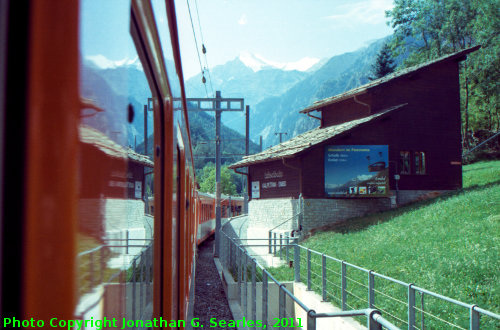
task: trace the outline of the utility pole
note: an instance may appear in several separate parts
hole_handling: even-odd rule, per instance
[[[249,154],[249,107],[247,104],[246,109],[246,114],[245,112],[246,120],[246,129],[245,134],[246,132],[245,139],[245,155],[248,156]],[[248,190],[247,188],[249,183],[248,182],[248,175],[246,177],[246,183],[242,190],[244,191],[243,198],[244,196],[244,213],[248,214],[248,201],[249,197],[248,194]],[[246,170],[247,174],[248,174],[248,166]]]
[[[214,256],[216,257],[220,256],[220,241],[221,219],[221,134],[221,102],[220,103],[221,95],[221,91],[216,91],[215,113],[216,125],[216,137],[215,135],[216,143],[216,219],[215,242],[215,251]]]
[[[285,132],[276,132],[275,135],[278,135],[279,133],[279,138],[281,144],[282,142],[282,135],[287,135],[287,133]]]
[[[216,151],[216,218],[215,241],[214,257],[219,257],[220,253],[220,241],[221,219],[221,115],[223,111],[243,111],[244,98],[221,98],[221,91],[216,91],[216,95],[215,98],[187,98],[186,101],[192,103],[197,103],[197,108],[193,109],[187,109],[190,111],[215,111],[216,129],[215,135]],[[212,107],[208,108],[204,108],[200,105],[211,101]],[[234,103],[240,103],[237,108],[230,106]],[[222,106],[223,102],[227,105],[223,108]]]

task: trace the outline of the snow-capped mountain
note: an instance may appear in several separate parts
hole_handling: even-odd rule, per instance
[[[100,54],[96,55],[87,56],[84,58],[100,69],[114,69],[120,67],[132,66],[139,70],[143,71],[143,69],[139,59],[137,56],[133,59],[125,58],[121,60],[113,61]]]
[[[255,72],[265,69],[278,69],[286,71],[296,70],[302,72],[307,71],[316,64],[321,60],[317,58],[306,57],[294,62],[282,63],[284,62],[278,62],[266,59],[258,54],[253,54],[249,52],[245,51],[241,52],[238,58],[244,65],[250,68]]]

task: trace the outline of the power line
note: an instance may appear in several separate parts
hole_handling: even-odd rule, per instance
[[[202,31],[202,27],[199,14],[197,0],[195,0],[195,5],[198,21],[198,25],[199,27],[202,44],[202,51],[205,61],[205,65],[206,63],[205,69],[208,74],[210,86],[212,92],[212,96],[215,97],[214,89],[213,88],[211,76],[208,61],[208,57],[207,59],[205,44],[203,35]]]
[[[189,0],[186,0],[188,8],[189,15],[191,23],[193,34],[199,62],[202,75],[202,80],[205,90],[207,98],[208,98],[208,93],[205,82],[204,72],[203,65],[202,65],[199,51],[198,46],[195,30],[192,18],[191,10],[190,9]]]

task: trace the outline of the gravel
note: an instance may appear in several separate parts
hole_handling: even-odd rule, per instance
[[[224,320],[228,321],[233,319],[221,281],[216,267],[213,258],[214,236],[213,235],[199,246],[197,262],[196,263],[196,271],[194,317],[199,318],[199,323],[209,328],[211,324],[210,319],[216,318],[217,321]],[[210,329],[227,329],[227,327],[211,327]]]

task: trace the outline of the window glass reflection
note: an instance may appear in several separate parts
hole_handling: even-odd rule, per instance
[[[106,318],[127,319],[149,319],[152,314],[153,284],[153,241],[154,223],[152,214],[154,209],[153,160],[152,154],[153,140],[153,111],[149,86],[130,34],[130,1],[118,1],[83,0],[81,4],[80,34],[80,95],[82,99],[81,120],[79,129],[80,147],[80,183],[78,235],[78,300],[76,316],[85,320]]]

